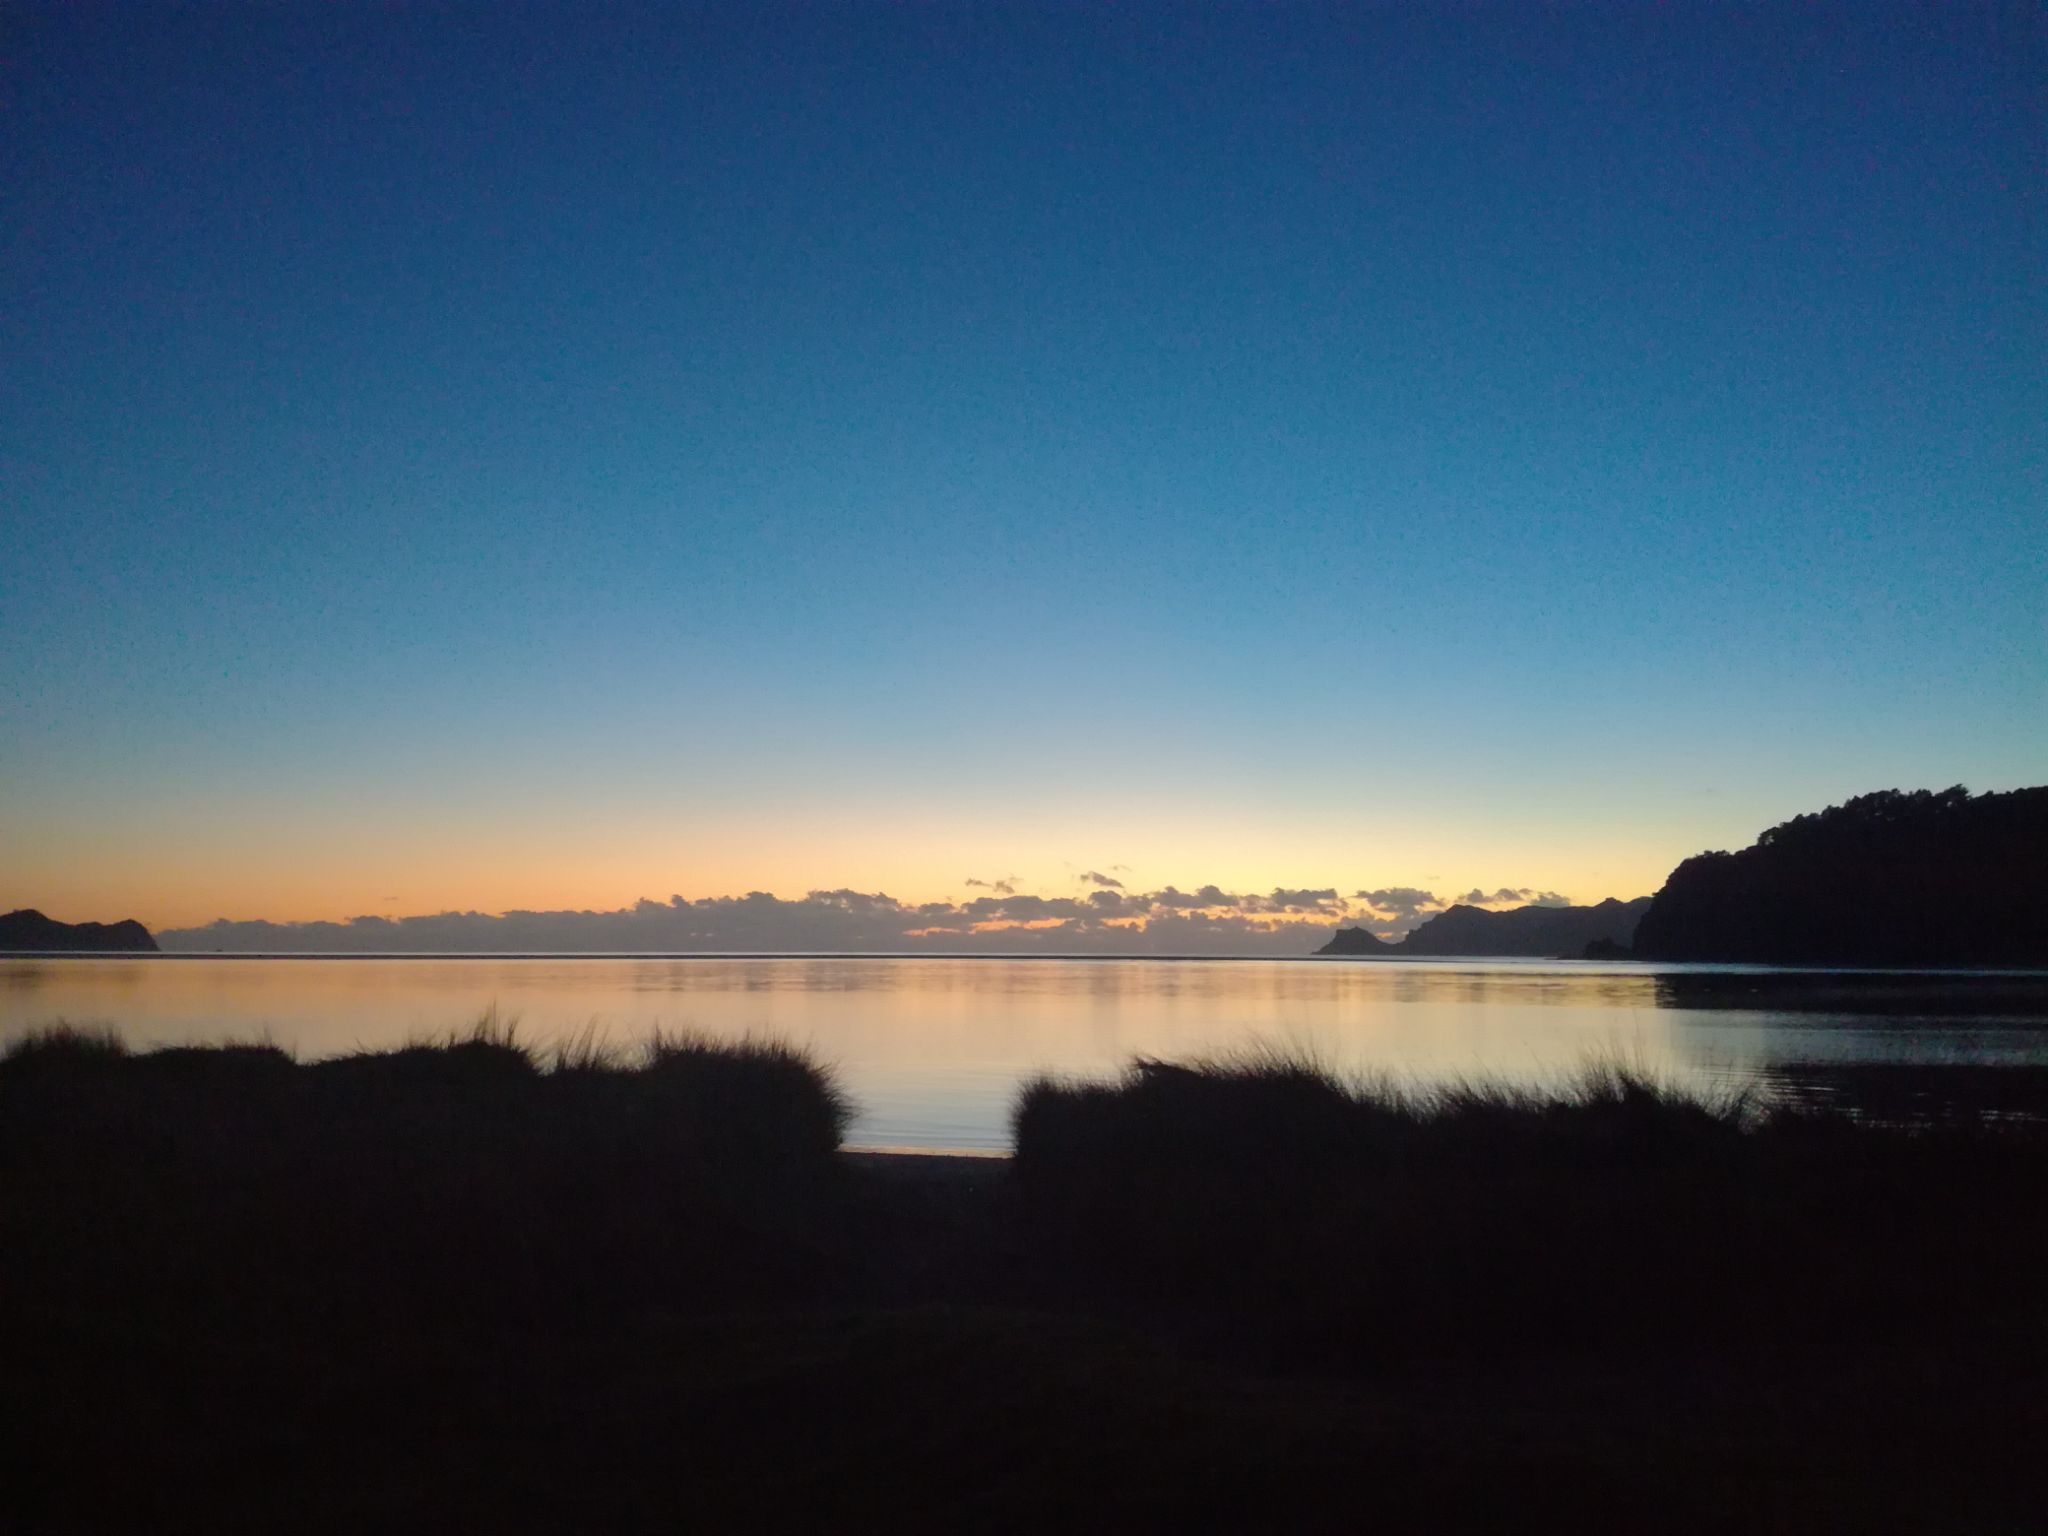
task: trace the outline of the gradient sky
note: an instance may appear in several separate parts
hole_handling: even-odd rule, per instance
[[[2036,5],[1152,7],[10,6],[0,64],[0,905],[158,924],[564,906],[846,887],[915,902],[970,896],[969,876],[1071,897],[1082,871],[1120,866],[1131,889],[1529,885],[1585,899],[1650,892],[1679,858],[1866,789],[2048,780],[2044,141],[2048,27]]]

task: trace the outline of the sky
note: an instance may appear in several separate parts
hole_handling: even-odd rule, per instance
[[[2043,192],[2048,25],[2037,6],[1032,6],[11,6],[0,58],[0,905],[158,926],[591,909],[820,893],[958,909],[997,893],[1050,901],[1216,888],[1246,931],[1317,891],[1315,920],[1415,921],[1354,892],[1596,899],[1653,892],[1678,859],[1878,787],[2011,788],[2048,779],[2048,339]]]

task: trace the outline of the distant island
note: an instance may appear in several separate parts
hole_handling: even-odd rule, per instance
[[[1526,906],[1498,912],[1459,903],[1432,917],[1399,941],[1383,940],[1362,927],[1340,928],[1316,955],[1353,958],[1576,957],[1595,945],[1626,950],[1652,898],[1644,897],[1625,902],[1612,897],[1590,906]]]
[[[1742,851],[1701,853],[1680,864],[1651,902],[1636,931],[1633,951],[1641,959],[1811,966],[1904,967],[2048,966],[2048,906],[2041,889],[2048,862],[2048,786],[1973,796],[1961,785],[1942,791],[1879,791],[1773,826]]]
[[[36,909],[19,909],[0,916],[0,952],[158,952],[159,945],[146,927],[133,919],[107,924],[92,922],[69,924],[51,919]]]

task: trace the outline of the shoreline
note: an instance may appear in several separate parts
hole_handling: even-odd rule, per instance
[[[1493,955],[1145,954],[877,951],[160,951],[0,950],[0,961],[335,961],[339,962],[556,961],[746,961],[1007,962],[1095,964],[1290,965],[1317,964],[1419,967],[1475,966],[1521,970],[1548,968],[1625,975],[1748,975],[1808,978],[1975,978],[2048,982],[2048,967],[1779,965],[1740,961],[1667,961],[1643,958],[1594,959],[1566,956]]]

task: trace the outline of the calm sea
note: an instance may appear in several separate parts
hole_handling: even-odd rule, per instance
[[[1010,1100],[1019,1080],[1039,1071],[1108,1075],[1137,1055],[1177,1057],[1264,1042],[1311,1049],[1333,1064],[1428,1079],[1477,1074],[1535,1081],[1569,1071],[1593,1053],[1619,1051],[1679,1077],[1766,1073],[1779,1064],[1941,1060],[2039,1064],[2048,1060],[2048,976],[1780,972],[1753,969],[1520,961],[1385,962],[733,957],[241,958],[156,956],[0,960],[0,1038],[60,1020],[115,1024],[134,1045],[264,1036],[309,1058],[458,1028],[493,1006],[535,1044],[587,1028],[626,1044],[657,1026],[728,1036],[773,1035],[806,1044],[835,1065],[861,1106],[856,1144],[969,1149],[1004,1148]]]

